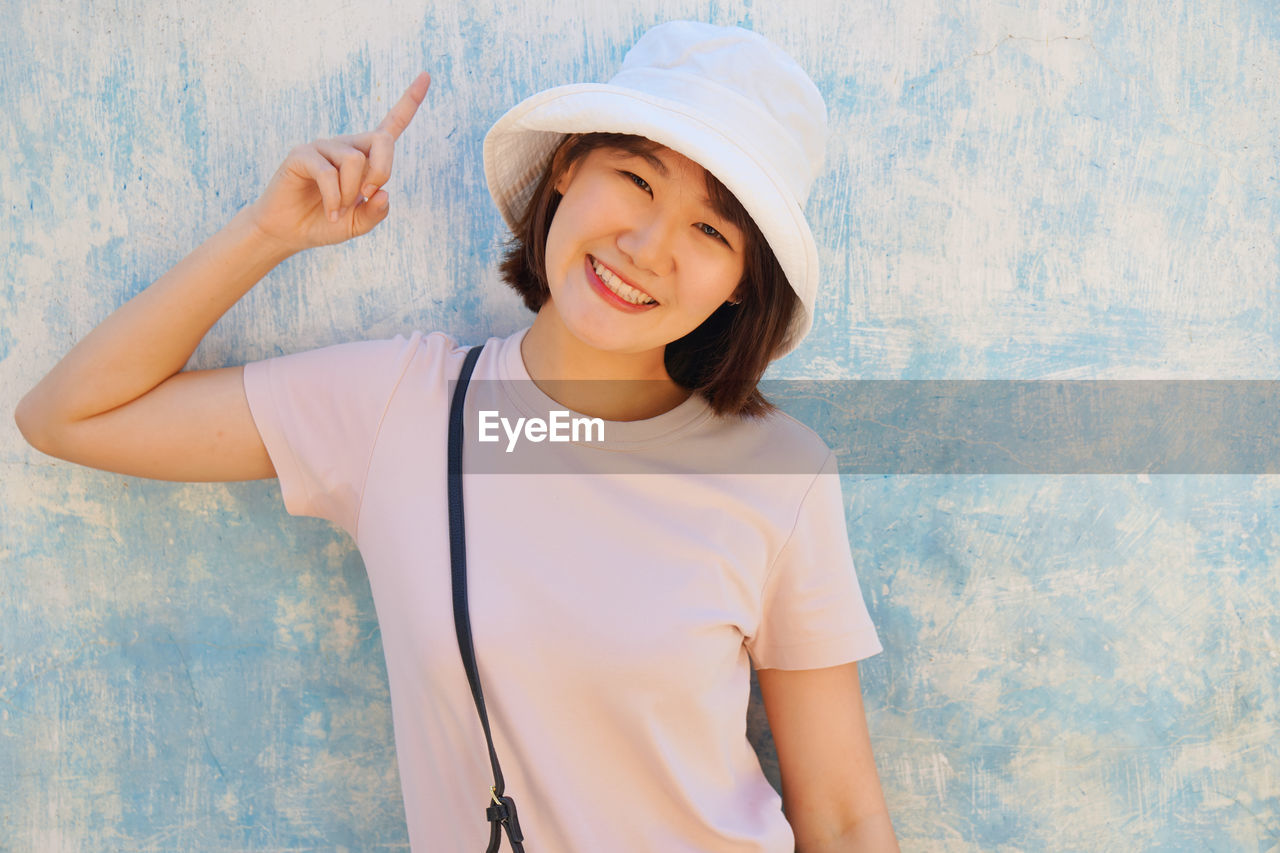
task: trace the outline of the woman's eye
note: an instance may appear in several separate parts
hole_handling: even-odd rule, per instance
[[[718,230],[706,223],[698,223],[697,228],[708,236],[719,240],[727,244],[728,242],[726,239]]]
[[[645,180],[634,173],[624,171],[621,173],[625,176],[637,186],[648,193],[652,194],[652,190],[649,184]]]

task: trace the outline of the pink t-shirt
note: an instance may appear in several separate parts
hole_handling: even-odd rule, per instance
[[[827,667],[865,658],[881,650],[853,570],[834,455],[813,431],[781,412],[757,420],[719,417],[696,395],[657,418],[604,424],[604,440],[539,445],[555,461],[550,473],[469,473],[464,475],[470,615],[482,687],[508,794],[516,798],[528,853],[728,851],[793,852],[793,833],[745,735],[750,667],[792,669]],[[366,565],[382,634],[410,843],[415,851],[480,851],[490,835],[484,812],[492,779],[484,737],[458,650],[453,620],[445,482],[449,397],[467,351],[441,332],[346,344],[246,365],[244,383],[251,411],[277,472],[287,511],[331,520],[353,535]],[[487,343],[474,371],[465,422],[469,437],[477,436],[481,407],[530,418],[561,407],[532,384],[519,351],[525,330]]]

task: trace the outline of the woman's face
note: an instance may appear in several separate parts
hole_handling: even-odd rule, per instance
[[[692,331],[733,295],[744,271],[743,233],[715,211],[706,196],[704,169],[671,149],[659,148],[649,154],[635,154],[610,148],[596,148],[570,167],[554,186],[563,195],[550,226],[545,255],[551,300],[564,325],[581,341],[596,349],[633,354],[658,349]]]

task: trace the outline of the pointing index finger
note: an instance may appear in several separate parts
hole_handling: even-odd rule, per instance
[[[398,138],[408,125],[415,115],[424,98],[430,83],[430,75],[422,71],[414,80],[378,126],[376,130],[384,130],[389,132],[394,140]]]

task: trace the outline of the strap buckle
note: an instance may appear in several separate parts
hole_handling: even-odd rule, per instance
[[[504,826],[513,845],[522,842],[523,838],[514,801],[511,797],[506,796],[499,798],[496,793],[496,786],[491,786],[491,798],[495,804],[486,807],[486,817],[491,823],[500,824]]]

